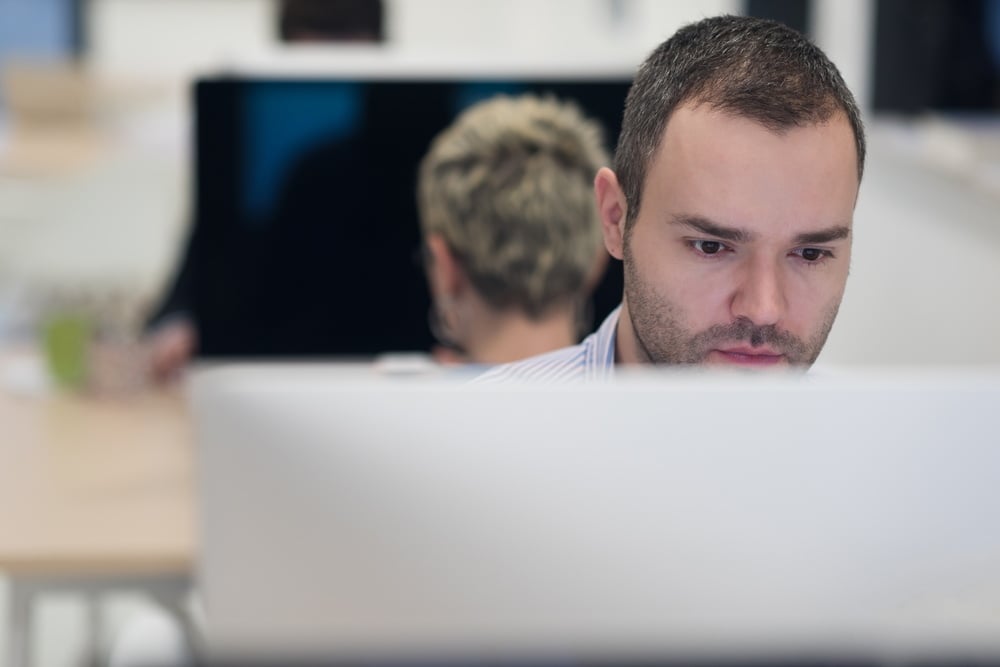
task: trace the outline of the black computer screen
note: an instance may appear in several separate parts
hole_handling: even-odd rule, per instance
[[[275,80],[219,78],[199,81],[195,88],[195,220],[189,247],[191,305],[200,333],[201,356],[364,356],[393,351],[427,351],[434,343],[428,324],[429,297],[419,257],[419,232],[415,194],[417,166],[434,136],[471,104],[494,95],[530,92],[576,102],[584,112],[604,125],[609,151],[615,146],[629,80],[353,80],[341,79]],[[621,263],[613,262],[594,296],[595,325],[621,300]]]

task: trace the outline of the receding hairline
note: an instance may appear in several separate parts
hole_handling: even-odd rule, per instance
[[[732,117],[752,120],[778,134],[793,128],[822,124],[841,113],[850,125],[849,113],[838,102],[832,94],[820,99],[821,101],[813,105],[811,113],[801,115],[792,120],[779,120],[765,111],[755,112],[744,108],[729,99],[725,92],[711,85],[708,85],[685,96],[676,103],[663,122],[665,126],[676,112],[683,108],[692,108],[707,107],[712,111]]]
[[[791,122],[777,122],[772,119],[751,113],[745,113],[726,104],[713,101],[704,97],[693,96],[678,103],[669,113],[664,120],[662,128],[656,140],[649,148],[646,157],[646,177],[648,177],[648,170],[656,155],[662,146],[672,120],[679,111],[705,108],[709,111],[729,118],[749,121],[766,130],[776,136],[781,137],[796,129],[829,126],[840,120],[850,130],[855,162],[860,163],[856,132],[851,121],[848,111],[844,109],[832,98],[812,116]],[[861,168],[859,164],[858,173],[859,185],[861,180]]]
[[[852,139],[850,143],[855,162],[859,162],[856,132],[847,111],[834,103],[830,112],[814,122],[802,121],[780,124],[763,122],[751,114],[746,114],[702,100],[687,100],[680,103],[667,115],[657,141],[649,147],[643,170],[643,181],[639,187],[641,201],[645,201],[645,191],[651,175],[651,168],[663,146],[672,120],[676,113],[685,109],[689,110],[706,107],[712,112],[729,118],[746,120],[774,135],[780,137],[796,129],[804,129],[831,125],[839,120],[849,129]],[[632,203],[628,201],[628,208],[624,228],[626,237],[631,235],[638,212],[632,209]],[[862,175],[859,169],[857,176],[855,202],[860,191]]]
[[[816,114],[815,119],[786,123],[768,122],[751,114],[742,113],[725,105],[719,105],[707,100],[693,98],[682,101],[667,114],[660,132],[655,142],[649,146],[644,156],[643,181],[640,185],[640,192],[644,192],[650,175],[650,169],[663,145],[672,120],[677,112],[685,109],[692,110],[704,107],[711,112],[734,119],[741,119],[753,123],[774,135],[780,137],[796,129],[828,126],[840,120],[850,131],[852,139],[851,145],[855,162],[860,164],[856,132],[847,111],[836,104],[836,100],[831,100],[831,105],[827,111],[821,114]],[[862,171],[859,165],[857,175],[859,189],[862,179]],[[630,211],[628,217],[630,222],[638,211]]]

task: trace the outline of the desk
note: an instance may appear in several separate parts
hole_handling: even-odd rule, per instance
[[[151,390],[130,396],[105,398],[60,394],[33,397],[14,395],[0,386],[0,569],[12,579],[11,603],[10,667],[30,665],[29,633],[31,598],[37,593],[55,589],[95,593],[115,586],[139,586],[167,604],[174,604],[189,585],[195,544],[192,432],[181,390]],[[0,368],[5,359],[10,355],[0,355]]]

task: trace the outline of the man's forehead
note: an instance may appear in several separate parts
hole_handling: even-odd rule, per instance
[[[751,196],[756,190],[784,200],[798,195],[813,196],[816,200],[837,199],[848,193],[852,210],[857,194],[858,182],[853,131],[847,118],[842,114],[820,124],[793,127],[777,132],[751,119],[699,105],[681,107],[674,112],[648,171],[645,185],[660,188],[674,184],[689,190],[705,188],[711,192],[694,192],[699,197],[725,197],[731,189]]]
[[[703,105],[684,105],[674,113],[646,177],[644,199],[660,200],[660,205],[673,213],[699,216],[737,227],[759,224],[762,219],[794,230],[794,235],[837,226],[850,226],[858,190],[853,132],[845,115],[814,126],[794,127],[778,133],[752,120]]]

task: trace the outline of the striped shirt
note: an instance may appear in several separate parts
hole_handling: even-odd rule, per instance
[[[473,380],[473,384],[491,384],[523,381],[536,383],[587,382],[608,380],[614,375],[614,354],[617,328],[621,306],[617,306],[607,317],[598,329],[578,344],[518,361],[496,366]]]

